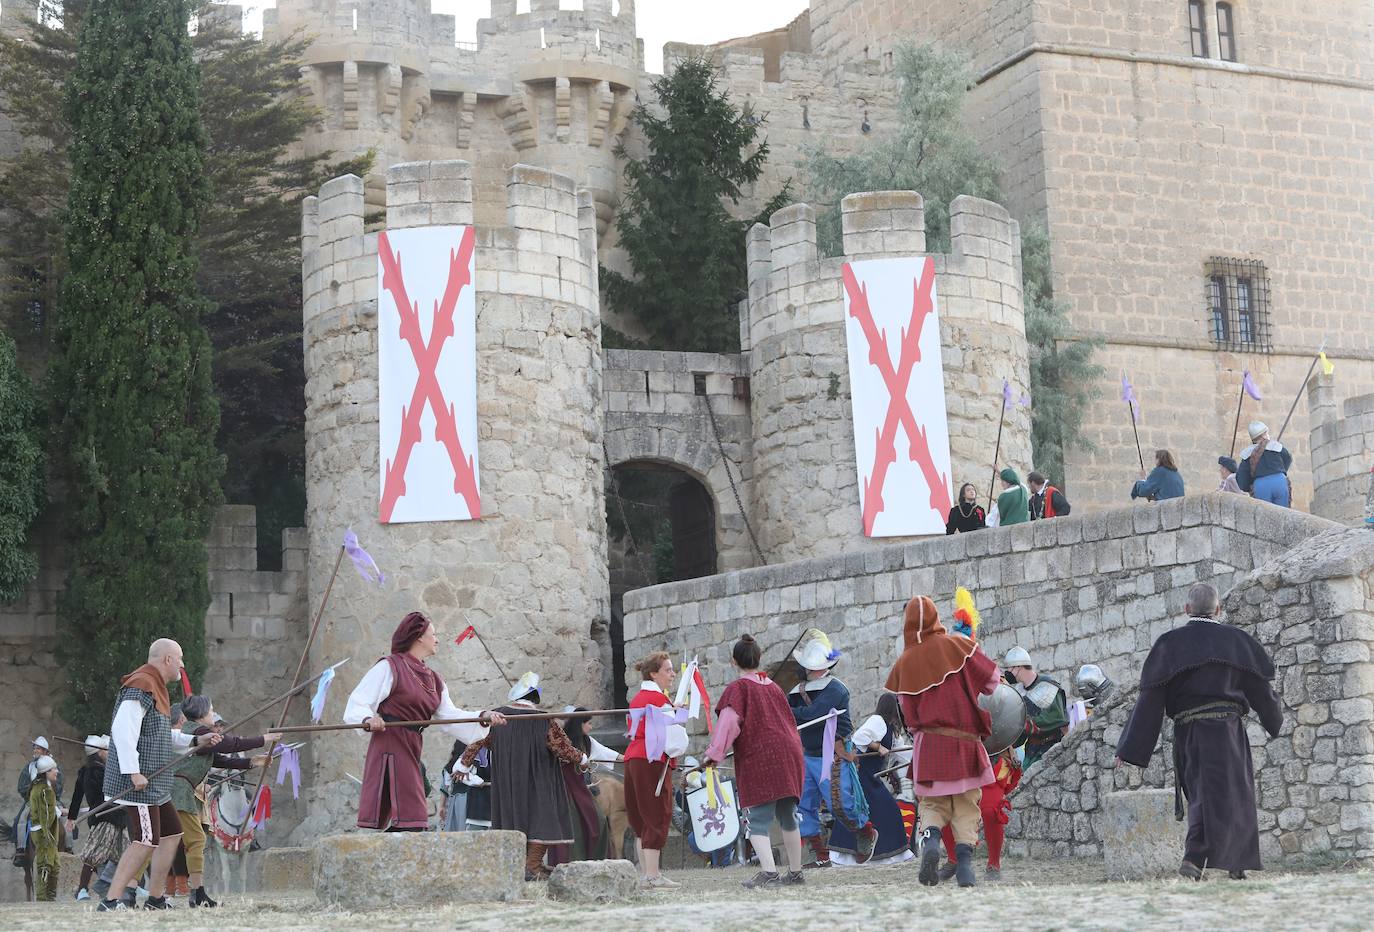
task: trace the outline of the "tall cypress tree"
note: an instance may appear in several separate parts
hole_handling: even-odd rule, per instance
[[[211,381],[212,349],[201,319],[209,310],[198,289],[194,241],[208,192],[203,170],[206,140],[198,110],[199,77],[187,28],[189,15],[186,0],[103,0],[92,5],[81,28],[76,67],[65,92],[72,129],[70,191],[64,229],[66,271],[52,376],[59,407],[58,442],[68,487],[66,521],[70,534],[70,571],[58,609],[62,633],[59,658],[68,677],[65,715],[73,725],[99,731],[107,722],[117,677],[142,663],[150,640],[163,635],[179,640],[194,677],[205,670],[204,619],[209,602],[205,541],[220,494],[223,463],[213,444],[219,419]]]

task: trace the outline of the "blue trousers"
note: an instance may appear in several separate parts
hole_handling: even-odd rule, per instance
[[[805,759],[805,771],[803,793],[798,808],[801,837],[818,836],[822,832],[819,816],[822,805],[830,809],[831,799],[829,774],[822,774],[821,758],[807,755]],[[852,771],[845,766],[841,771],[840,800],[846,816],[857,822],[859,815],[856,810]]]
[[[1281,473],[1275,473],[1255,479],[1252,486],[1254,496],[1257,500],[1269,502],[1284,507],[1290,507],[1290,492],[1287,476]]]

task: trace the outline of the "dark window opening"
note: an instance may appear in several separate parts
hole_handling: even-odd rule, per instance
[[[1218,51],[1221,59],[1233,62],[1237,61],[1234,27],[1234,18],[1232,4],[1225,2],[1218,2],[1216,6],[1218,41]]]
[[[694,395],[703,396],[707,394],[707,377],[705,373],[693,373],[694,383]]]
[[[1188,7],[1189,25],[1192,53],[1194,57],[1208,58],[1208,47],[1205,23],[1205,13],[1202,0],[1189,0]]]
[[[1265,266],[1260,261],[1218,257],[1211,257],[1207,267],[1206,291],[1211,337],[1218,349],[1247,352],[1271,352],[1269,277]]]

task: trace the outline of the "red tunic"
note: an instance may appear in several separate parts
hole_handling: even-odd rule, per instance
[[[990,715],[977,704],[978,697],[996,688],[997,665],[978,649],[968,657],[962,668],[936,685],[916,695],[903,694],[899,698],[905,721],[915,743],[913,751],[913,781],[917,795],[945,795],[937,784],[968,783],[967,789],[991,782],[992,776],[989,759],[980,739],[991,733]],[[958,732],[967,737],[956,736],[949,732]]]
[[[739,804],[744,807],[759,805],[786,797],[801,798],[805,765],[802,747],[795,720],[785,695],[772,680],[764,682],[749,676],[742,676],[726,687],[717,704],[717,714],[726,709],[732,709],[739,718],[739,736],[733,743]]]
[[[400,829],[424,829],[428,827],[428,813],[421,770],[422,735],[411,728],[388,728],[371,734],[365,764],[357,824],[360,828],[379,829],[388,825]],[[394,680],[390,695],[378,705],[378,714],[388,720],[401,721],[431,719],[438,708],[445,686],[439,675],[408,655],[393,653],[387,657]]]

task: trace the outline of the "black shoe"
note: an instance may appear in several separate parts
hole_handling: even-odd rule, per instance
[[[131,908],[125,901],[120,900],[102,899],[96,907],[96,911],[104,912],[105,911],[126,911]]]
[[[959,887],[972,887],[976,885],[976,881],[972,865],[972,857],[973,849],[971,845],[965,844],[956,844],[956,879]]]
[[[172,903],[170,903],[165,895],[157,897],[150,896],[146,898],[143,907],[146,910],[169,910],[174,908]]]
[[[941,881],[947,881],[953,878],[956,874],[957,866],[955,862],[951,860],[940,867],[938,876]]]
[[[934,886],[938,885],[940,878],[938,870],[940,858],[940,833],[938,829],[930,828],[925,831],[922,836],[921,861],[918,877],[920,884],[927,886]]]
[[[1234,880],[1246,880],[1247,876],[1244,870],[1231,870],[1227,872],[1229,877]]]
[[[1201,881],[1203,877],[1203,872],[1199,867],[1188,860],[1184,859],[1181,864],[1179,869],[1179,873],[1183,878],[1194,881]]]
[[[188,905],[193,908],[200,907],[214,908],[219,904],[208,895],[203,886],[199,886],[191,894],[188,900]]]
[[[741,882],[741,885],[747,889],[760,889],[780,884],[781,878],[777,872],[773,872],[759,871],[755,876],[748,880]]]
[[[803,885],[805,882],[803,871],[789,871],[781,877],[781,885]]]

